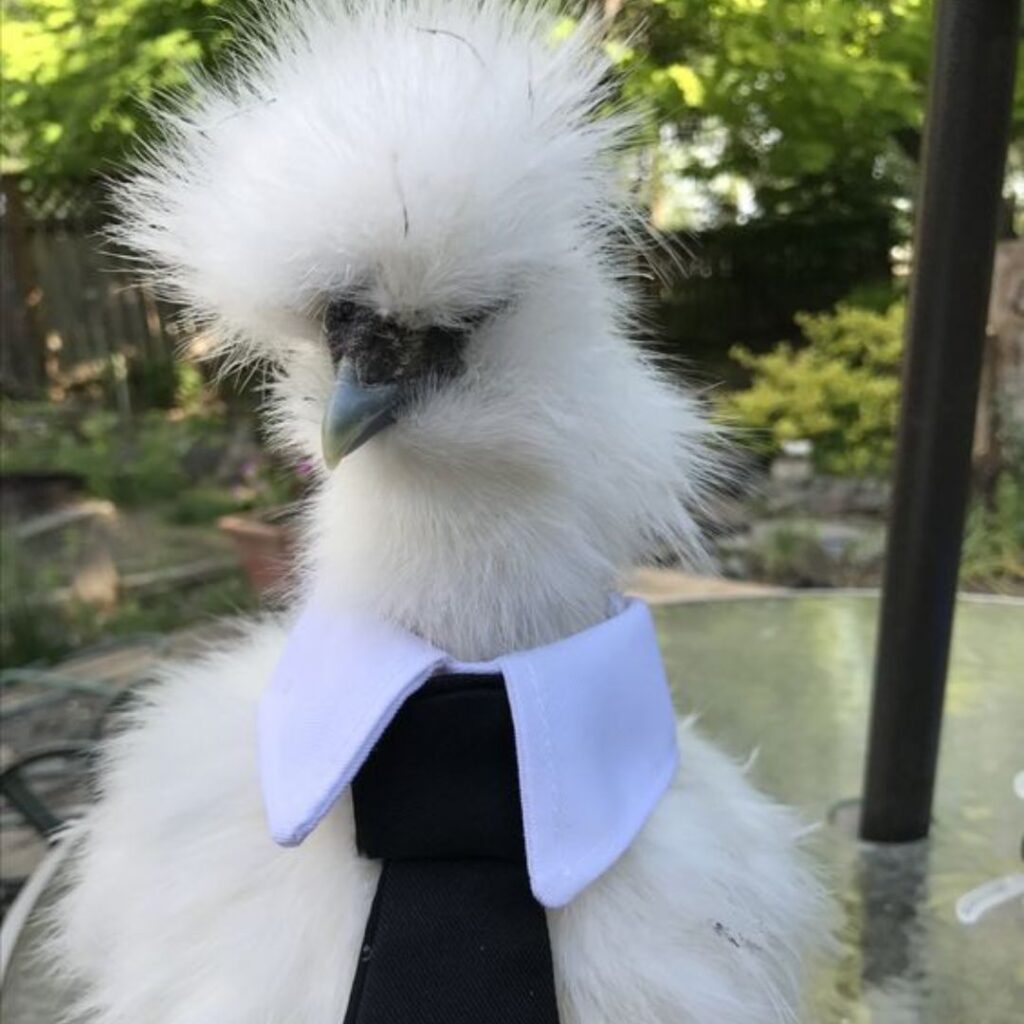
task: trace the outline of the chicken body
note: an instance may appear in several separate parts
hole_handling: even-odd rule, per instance
[[[377,866],[356,856],[350,802],[344,797],[300,848],[282,850],[268,836],[255,765],[255,705],[284,642],[283,626],[268,622],[248,627],[234,643],[203,660],[169,670],[137,728],[113,742],[104,800],[79,829],[75,884],[61,909],[60,960],[74,969],[82,986],[82,1019],[109,1024],[336,1024],[343,1019],[377,876]],[[739,769],[688,725],[680,727],[681,766],[678,777],[627,854],[567,908],[548,912],[562,1024],[777,1024],[798,1020],[802,952],[822,938],[821,893],[796,847],[797,818],[754,791]]]

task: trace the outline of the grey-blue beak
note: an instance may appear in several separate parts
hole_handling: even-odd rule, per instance
[[[322,424],[322,446],[325,462],[330,469],[335,468],[342,458],[353,452],[380,431],[393,423],[402,388],[397,384],[363,385],[358,382],[353,364],[347,359],[342,359],[339,365],[333,391],[327,405]]]

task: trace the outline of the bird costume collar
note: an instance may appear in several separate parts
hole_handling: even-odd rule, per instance
[[[262,788],[271,835],[287,847],[301,843],[350,784],[404,702],[436,674],[502,675],[512,715],[530,889],[541,904],[551,908],[565,905],[610,867],[630,845],[673,778],[678,761],[673,708],[649,608],[636,599],[621,601],[611,618],[570,638],[482,663],[461,663],[414,634],[386,622],[309,604],[296,621],[259,710],[259,747]]]

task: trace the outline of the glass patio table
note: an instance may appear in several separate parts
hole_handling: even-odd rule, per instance
[[[661,640],[680,715],[699,712],[703,731],[740,760],[759,751],[750,773],[761,788],[801,808],[808,821],[823,823],[811,841],[839,907],[839,953],[811,979],[806,1024],[1006,1024],[1021,1019],[1024,1000],[1024,866],[1021,862],[1024,801],[1024,600],[963,597],[958,604],[932,838],[900,847],[869,846],[855,840],[856,796],[861,784],[878,602],[874,594],[806,593],[782,596],[733,598],[666,605],[655,609]],[[41,969],[32,952],[62,875],[59,848],[23,893],[8,916],[2,1001],[4,1024],[52,1024],[70,996]]]

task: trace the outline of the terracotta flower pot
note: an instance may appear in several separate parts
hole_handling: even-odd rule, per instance
[[[230,515],[221,517],[218,521],[219,528],[232,539],[249,583],[261,595],[280,591],[286,584],[294,568],[294,532],[291,524],[278,513],[261,515]]]

